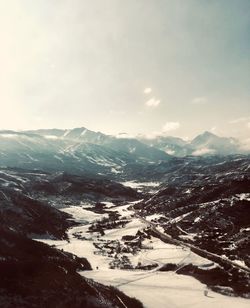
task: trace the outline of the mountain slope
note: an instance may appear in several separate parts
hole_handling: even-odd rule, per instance
[[[54,129],[50,130],[43,130],[23,132],[5,131],[0,131],[0,166],[19,167],[30,169],[38,169],[56,171],[64,171],[77,174],[90,173],[95,174],[99,173],[112,175],[121,174],[124,166],[135,163],[141,162],[146,164],[163,160],[168,160],[170,156],[159,150],[144,144],[134,139],[129,139],[123,140],[119,139],[99,133],[92,132],[83,128],[79,128],[67,131]]]
[[[217,155],[222,155],[241,154],[239,153],[245,154],[249,153],[244,147],[242,143],[238,140],[234,138],[229,137],[220,137],[207,131],[197,136],[191,141],[185,141],[180,138],[173,137],[167,136],[160,136],[150,139],[139,137],[139,140],[144,143],[155,147],[165,152],[174,156],[181,157],[188,155],[200,156]]]
[[[86,260],[48,246],[42,243],[33,241],[1,225],[0,228],[0,271],[1,275],[0,286],[0,307],[18,307],[22,308],[27,307],[31,308],[40,307],[55,307],[66,308],[71,307],[78,308],[87,307],[85,308],[125,307],[143,307],[137,300],[129,298],[121,292],[113,288],[104,286],[81,276],[76,271],[90,269],[90,265]]]
[[[144,143],[166,152],[168,154],[176,156],[184,156],[188,154],[190,153],[186,147],[188,143],[180,138],[173,137],[169,136],[165,137],[166,136],[159,136],[151,139],[145,138],[139,136],[139,140]]]
[[[209,132],[204,132],[204,133],[200,135],[193,139],[189,146],[190,146],[190,148],[194,149],[193,155],[212,154],[227,155],[239,153],[239,143],[236,139],[232,138],[219,137]]]
[[[69,240],[65,230],[77,223],[70,221],[71,216],[50,206],[47,201],[54,197],[61,197],[58,201],[58,207],[62,206],[62,201],[66,202],[82,193],[99,193],[103,196],[130,195],[134,198],[137,194],[132,189],[123,187],[122,185],[99,179],[84,179],[79,177],[62,174],[52,175],[48,173],[36,171],[23,171],[12,169],[5,169],[0,171],[0,273],[1,277],[0,286],[0,307],[58,307],[62,308],[103,307],[143,307],[138,301],[130,298],[114,288],[104,286],[79,275],[77,271],[91,270],[89,262],[84,258],[79,258],[62,250],[56,249],[30,239],[38,237]]]

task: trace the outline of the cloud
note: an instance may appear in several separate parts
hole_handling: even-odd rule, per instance
[[[250,130],[250,122],[247,123],[247,128],[249,128]]]
[[[250,117],[243,117],[235,119],[234,119],[228,122],[231,124],[236,124],[248,121],[250,120]]]
[[[174,155],[175,153],[175,151],[170,149],[166,149],[168,150],[165,150],[165,154],[166,153],[170,155]]]
[[[146,88],[145,88],[143,92],[146,94],[150,94],[152,91],[152,89],[148,87]]]
[[[250,152],[250,138],[246,139],[241,141],[240,150],[243,151]]]
[[[200,149],[199,149],[193,152],[192,155],[196,156],[200,156],[209,154],[213,154],[215,151],[212,149],[206,148],[202,148]]]
[[[162,132],[167,132],[171,131],[176,130],[180,127],[180,123],[178,122],[166,122],[162,129],[164,131]]]
[[[136,138],[136,135],[132,134],[129,134],[125,132],[121,132],[123,133],[119,133],[116,135],[114,136],[118,139],[127,139]]]
[[[173,131],[178,129],[181,126],[179,122],[166,122],[165,125],[163,125],[162,129],[157,131],[152,131],[149,133],[141,134],[137,135],[138,138],[141,139],[139,138],[153,139],[157,137],[163,136],[167,136],[169,131]]]
[[[211,133],[215,133],[217,131],[217,127],[215,126],[211,128],[210,131]]]
[[[205,97],[196,97],[192,99],[191,103],[193,104],[202,105],[207,103],[207,98]]]
[[[153,97],[154,98],[149,99],[145,104],[146,106],[156,108],[154,107],[158,107],[161,101]]]

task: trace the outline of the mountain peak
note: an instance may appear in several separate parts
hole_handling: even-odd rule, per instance
[[[191,144],[197,144],[209,141],[212,140],[219,139],[221,138],[216,135],[208,131],[206,131],[201,134],[195,137],[191,142]]]
[[[201,136],[206,137],[219,137],[213,133],[212,133],[209,131],[204,131],[203,133],[197,136],[197,137]]]

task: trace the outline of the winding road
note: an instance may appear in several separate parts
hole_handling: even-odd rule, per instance
[[[243,271],[247,273],[250,273],[250,269],[240,265],[224,257],[210,252],[193,245],[178,239],[178,240],[173,238],[168,234],[162,232],[157,229],[157,224],[151,222],[147,220],[143,217],[137,213],[135,213],[135,216],[141,220],[143,222],[150,227],[150,228],[155,234],[159,236],[160,239],[170,242],[174,244],[189,248],[194,252],[214,262],[217,262],[226,263]]]

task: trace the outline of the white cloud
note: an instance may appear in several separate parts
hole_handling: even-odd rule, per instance
[[[217,131],[217,127],[215,126],[211,128],[210,131],[211,133],[215,133]]]
[[[249,139],[242,140],[240,147],[240,150],[250,152],[250,139],[248,138]]]
[[[148,87],[144,89],[144,93],[146,94],[150,94],[152,91],[153,90],[149,87]]]
[[[214,152],[214,150],[212,149],[206,148],[203,148],[199,149],[193,152],[192,155],[196,156],[200,156],[209,154],[213,154]]]
[[[236,124],[248,121],[249,119],[250,121],[250,117],[243,117],[235,119],[234,119],[228,122],[231,124]]]
[[[141,138],[145,139],[143,138],[148,139],[153,139],[162,135],[162,132],[156,131],[152,131],[148,133],[139,134],[135,137],[140,139]]]
[[[203,105],[201,104],[206,104],[207,102],[207,98],[205,97],[196,97],[192,99],[192,104]]]
[[[247,123],[247,128],[249,128],[250,130],[250,122]]]
[[[146,106],[156,108],[154,107],[158,107],[161,101],[157,99],[155,99],[154,97],[150,99],[145,103]]]
[[[166,122],[162,129],[164,131],[162,132],[167,132],[171,131],[176,130],[180,127],[180,123],[178,122]]]
[[[136,135],[130,134],[123,132],[122,133],[118,133],[117,135],[114,136],[118,139],[127,139],[136,138]]]
[[[170,149],[166,149],[168,150],[165,150],[165,154],[166,153],[170,155],[174,155],[175,153],[175,151]]]

